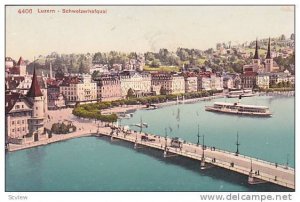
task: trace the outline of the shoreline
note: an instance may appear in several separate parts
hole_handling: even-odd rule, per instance
[[[60,110],[48,111],[49,115],[51,119],[46,121],[45,128],[50,129],[53,123],[59,122],[63,120],[68,120],[72,121],[77,128],[76,132],[67,134],[53,134],[51,138],[49,138],[35,142],[20,145],[18,144],[14,144],[10,143],[7,148],[5,148],[8,152],[12,152],[26,149],[41,146],[50,144],[71,139],[75,138],[93,136],[99,134],[110,132],[111,130],[110,128],[104,127],[104,122],[99,121],[95,121],[91,119],[86,119],[74,116],[71,111],[73,109],[67,108],[68,109]],[[190,104],[202,101],[212,100],[213,99],[222,98],[226,96],[225,94],[221,94],[212,96],[199,98],[187,99],[183,101],[181,99],[177,104],[177,101],[170,101],[162,103],[157,103],[158,108],[170,106],[178,104]],[[116,107],[109,109],[103,110],[103,114],[116,113],[116,114],[125,113],[131,113],[139,110],[148,109],[143,105],[129,105],[125,107]],[[265,92],[261,92],[255,96],[270,96],[270,94]],[[58,111],[62,111],[62,113],[57,114]],[[65,112],[67,116],[62,116]],[[295,91],[292,91],[294,96]],[[281,94],[275,94],[278,95],[283,95]],[[283,94],[285,96],[287,95]],[[55,120],[55,122],[52,121]]]

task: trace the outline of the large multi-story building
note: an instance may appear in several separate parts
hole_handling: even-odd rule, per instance
[[[161,94],[177,94],[184,93],[185,91],[185,81],[183,76],[169,74],[167,73],[160,73],[156,74],[153,74],[152,77],[152,85],[155,86],[161,86]]]
[[[97,99],[100,101],[110,101],[117,100],[122,98],[121,85],[120,78],[119,80],[118,76],[109,75],[105,75],[94,79],[97,83]]]
[[[63,94],[61,93],[60,92],[60,86],[62,82],[62,80],[59,80],[51,79],[51,75],[50,77],[47,81],[47,91],[48,105],[48,109],[53,110],[62,108],[66,107],[66,100]]]
[[[232,89],[234,88],[234,84],[233,75],[227,75],[223,76],[223,88],[226,89]]]
[[[203,72],[198,75],[198,91],[205,90],[222,90],[223,88],[223,77],[215,74],[211,72]]]
[[[127,96],[129,89],[133,90],[136,96],[142,96],[147,95],[151,93],[151,74],[145,73],[138,73],[134,71],[124,71],[119,75],[121,87],[121,93],[123,98],[125,98]]]
[[[259,73],[253,72],[247,72],[245,73],[240,75],[241,79],[241,85],[243,89],[251,89],[255,87],[256,87],[256,82],[257,84],[256,78],[257,80],[257,74]]]
[[[269,74],[267,73],[258,73],[257,76],[256,81],[256,85],[258,88],[267,89],[269,88],[269,82],[270,84],[269,78]]]
[[[295,76],[291,74],[288,70],[286,70],[283,72],[271,73],[269,74],[270,86],[272,86],[276,85],[280,83],[287,83],[289,82],[293,87],[295,84]]]
[[[97,83],[93,81],[92,82],[91,75],[82,75],[81,77],[77,76],[73,77],[65,77],[61,85],[60,86],[60,93],[62,93],[69,105],[71,105],[75,103],[88,102],[93,102],[97,101]]]
[[[42,92],[40,88],[38,80],[34,69],[31,85],[26,95],[24,95],[19,92],[14,92],[6,89],[5,102],[5,115],[6,143],[10,143],[21,144],[41,140],[49,137],[44,132],[44,125],[45,115],[44,104],[45,100]]]
[[[197,77],[195,76],[191,77],[185,77],[185,92],[187,93],[192,92],[196,92],[197,90],[198,85],[197,82]]]

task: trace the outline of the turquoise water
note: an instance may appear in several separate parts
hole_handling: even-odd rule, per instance
[[[40,147],[10,153],[6,153],[6,191],[283,191],[287,189],[271,184],[247,185],[247,177],[218,168],[211,168],[203,171],[199,169],[199,162],[179,157],[169,158],[162,158],[162,152],[147,148],[134,150],[132,144],[124,142],[112,142],[107,138],[86,137],[66,141]],[[152,133],[164,135],[166,127],[169,136],[177,136],[189,141],[196,142],[197,127],[199,123],[201,134],[205,134],[205,144],[228,150],[235,151],[236,132],[239,131],[240,153],[270,161],[285,164],[289,154],[289,165],[294,167],[294,97],[279,98],[263,96],[259,97],[245,98],[241,102],[269,106],[274,115],[272,118],[260,118],[242,117],[206,112],[203,106],[213,104],[215,100],[167,107],[155,110],[143,110],[135,112],[133,118],[121,121],[122,126],[138,123],[141,118],[150,125],[145,131]],[[217,100],[231,102],[235,100],[223,98]]]

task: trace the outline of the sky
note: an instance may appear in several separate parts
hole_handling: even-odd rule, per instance
[[[157,51],[161,48],[166,48],[173,51],[178,47],[203,49],[214,48],[216,43],[232,41],[233,44],[239,42],[252,41],[258,38],[277,37],[284,33],[288,38],[294,31],[294,7],[290,6],[98,6],[94,7],[88,6],[27,6],[23,7],[13,6],[6,6],[6,55],[16,60],[21,56],[26,59],[31,60],[35,57],[56,52],[60,54],[107,52],[111,50],[129,52],[136,52]],[[70,14],[62,13],[62,9],[97,9],[106,11],[106,14]],[[38,9],[55,9],[55,13],[38,13]],[[32,14],[18,13],[18,9],[32,9]]]

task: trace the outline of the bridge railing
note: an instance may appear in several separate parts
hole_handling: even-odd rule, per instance
[[[240,156],[246,159],[253,160],[263,163],[274,166],[275,167],[279,167],[285,169],[294,171],[294,168],[285,166],[285,165],[278,164],[267,161],[263,160],[253,157],[248,156],[241,154],[237,155]],[[219,149],[218,148],[214,148],[209,146],[206,146],[206,148],[211,150],[212,151],[216,151],[232,155],[236,155],[234,154],[236,153],[228,151]],[[193,143],[184,143],[187,144],[192,145],[197,147],[197,145]]]
[[[231,170],[232,170],[245,175],[249,175],[249,170],[242,169],[235,166],[231,166],[229,162],[225,162],[218,160],[212,161],[212,158],[206,157],[206,162],[209,163]],[[280,178],[274,176],[273,178],[269,176],[262,173],[258,175],[255,175],[254,177],[265,181],[272,182],[276,184],[280,185],[294,189],[294,184],[287,182]],[[177,154],[198,160],[201,156],[198,154],[190,152],[185,150],[181,150],[176,148],[168,147],[168,151]],[[140,141],[138,141],[138,144],[153,147],[151,148],[163,149],[164,147],[165,146],[161,145],[160,146],[156,143]],[[116,136],[114,135],[113,137],[126,140],[133,142],[135,141],[135,138],[129,137],[124,137],[121,135]],[[214,150],[234,155],[235,153],[217,149],[214,149]],[[268,163],[275,166],[275,165],[269,162],[258,159],[257,160],[262,162],[264,163]],[[251,157],[250,157],[243,155],[239,155],[244,157],[245,158],[251,159]],[[190,145],[196,146],[198,145],[191,143],[187,143]],[[205,148],[211,149],[211,147],[207,147]],[[109,135],[108,132],[107,135]]]
[[[275,175],[273,178],[264,174],[254,175],[255,178],[261,179],[265,181],[271,182],[287,187],[295,189],[294,188],[294,184],[287,182],[281,178],[276,177],[276,181],[275,179]],[[235,171],[241,173],[248,176],[250,171],[246,170],[233,166],[231,166],[228,162],[226,163],[219,160],[214,161],[216,162],[213,162],[205,161],[212,164],[218,165],[221,167],[227,168],[227,169]],[[190,153],[185,155],[186,156],[194,157],[196,156],[200,156],[195,154],[188,152],[185,153]],[[211,158],[207,158],[206,156],[206,160],[207,159],[213,160]]]
[[[241,154],[237,155],[246,159],[257,161],[263,163],[277,167],[289,170],[294,171],[294,168],[288,167],[284,165],[278,164],[263,160],[253,157],[248,156]],[[236,153],[228,151],[219,149],[214,147],[208,146],[206,146],[206,149],[210,149],[212,151],[216,151],[232,155],[236,155],[234,154]],[[197,144],[195,144],[190,142],[186,142],[183,144],[191,145],[197,147]],[[152,135],[154,134],[147,133],[148,135],[153,136],[158,136],[156,135]],[[130,130],[131,132],[136,133],[137,131]],[[170,140],[170,138],[167,139]],[[164,138],[163,136],[162,138]],[[153,145],[155,145],[154,143]]]

